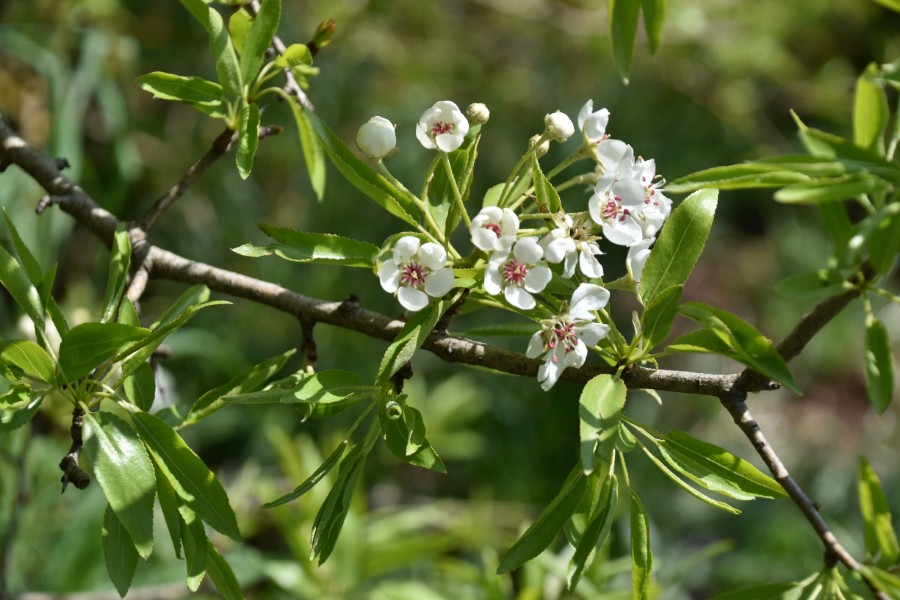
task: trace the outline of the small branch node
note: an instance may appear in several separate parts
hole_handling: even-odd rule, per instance
[[[62,204],[68,200],[69,200],[70,196],[66,196],[44,195],[36,206],[35,211],[38,214],[42,214],[46,209],[58,204]]]
[[[60,462],[59,467],[63,472],[61,479],[62,487],[61,493],[64,493],[69,483],[73,485],[78,489],[84,489],[90,484],[90,478],[78,465],[80,454],[83,448],[83,441],[82,436],[85,411],[77,406],[73,411],[72,423],[70,429],[70,433],[72,440],[72,444],[68,452]]]
[[[401,394],[406,380],[411,379],[413,375],[413,370],[411,362],[407,362],[391,377],[391,381],[394,385],[397,394]]]
[[[305,367],[309,366],[314,368],[318,359],[317,346],[314,337],[314,331],[315,321],[301,319],[301,324],[302,338],[301,347],[303,366]]]
[[[56,168],[61,171],[66,169],[70,167],[70,163],[67,158],[61,157],[56,157],[54,161]]]

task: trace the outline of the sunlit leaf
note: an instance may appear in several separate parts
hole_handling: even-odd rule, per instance
[[[155,399],[156,389],[156,383],[153,369],[149,363],[145,362],[132,374],[125,378],[123,387],[126,395],[130,401],[143,411],[148,412],[151,408]]]
[[[261,0],[259,12],[253,20],[244,42],[240,59],[241,72],[243,81],[251,82],[257,77],[264,60],[266,51],[272,42],[272,38],[276,34],[281,14],[281,0]]]
[[[535,194],[538,206],[549,213],[554,214],[561,210],[561,203],[559,195],[554,187],[544,174],[540,166],[535,154],[532,154],[532,178],[534,182]]]
[[[259,106],[255,103],[243,103],[240,109],[240,126],[236,156],[236,162],[240,176],[245,179],[251,174],[254,159],[259,143],[259,127],[260,119]]]
[[[349,510],[354,490],[365,466],[367,454],[367,448],[361,444],[354,447],[342,460],[339,469],[339,473],[334,486],[327,496],[316,516],[312,529],[311,544],[311,558],[318,558],[318,565],[324,563],[332,552]]]
[[[859,456],[859,477],[858,490],[860,509],[863,520],[866,552],[876,565],[887,568],[894,565],[900,558],[900,548],[892,523],[892,516],[888,502],[876,472],[864,456]]]
[[[612,474],[604,483],[603,493],[599,502],[577,545],[567,570],[567,589],[574,590],[583,574],[585,569],[589,567],[595,555],[597,548],[602,544],[609,534],[614,519],[618,496],[618,485],[616,476]]]
[[[14,340],[12,341],[0,342],[0,364],[18,369],[26,376],[47,383],[53,383],[55,379],[56,369],[53,361],[44,349],[37,344],[29,340]]]
[[[300,145],[312,187],[318,200],[323,201],[326,179],[325,154],[321,142],[307,115],[296,100],[292,97],[289,103],[298,131]]]
[[[583,388],[579,401],[580,435],[581,462],[585,474],[592,473],[598,454],[601,461],[609,462],[617,438],[619,422],[625,402],[627,389],[623,381],[611,375],[601,374],[590,380]]]
[[[108,323],[84,323],[73,328],[60,344],[59,363],[67,382],[73,381],[88,374],[92,370],[131,346],[136,342],[146,339],[150,333],[148,329],[110,322]]]
[[[675,285],[664,289],[657,294],[646,308],[641,316],[642,330],[646,348],[653,348],[667,337],[671,329],[683,289],[683,285]]]
[[[206,570],[224,600],[243,600],[244,597],[242,593],[240,584],[231,568],[211,542],[207,540],[207,559]]]
[[[104,557],[108,574],[120,596],[124,598],[130,588],[133,576],[137,565],[138,553],[129,533],[123,526],[111,506],[107,506],[104,516],[102,528],[102,537]]]
[[[865,353],[867,380],[867,391],[870,402],[875,410],[880,413],[884,412],[892,401],[894,385],[893,358],[890,341],[886,327],[879,319],[869,318],[866,323],[866,348]]]
[[[191,591],[196,592],[206,572],[206,567],[208,559],[208,540],[201,519],[191,510],[182,508],[181,513],[184,518],[181,524],[181,531],[187,572],[186,581],[187,586]]]
[[[371,268],[379,251],[378,247],[369,243],[332,234],[310,233],[262,224],[259,228],[278,242],[262,246],[246,244],[232,250],[242,256],[259,257],[274,254],[289,261],[303,263],[320,263],[356,267]]]
[[[233,97],[241,97],[243,84],[238,58],[221,15],[213,7],[208,7],[208,26],[210,47],[219,81],[226,93]]]
[[[138,85],[158,99],[184,102],[191,105],[198,105],[210,107],[220,107],[224,101],[223,87],[217,83],[195,76],[187,77],[158,71],[145,74],[137,79]]]
[[[667,0],[641,0],[641,5],[643,13],[643,19],[649,47],[652,55],[657,52],[661,42],[662,30],[665,17],[665,12]]]
[[[812,204],[839,201],[856,197],[861,194],[868,194],[885,191],[891,188],[892,184],[878,177],[864,173],[852,173],[842,176],[792,184],[784,187],[773,195],[776,201],[785,203]]]
[[[637,600],[642,600],[649,597],[650,586],[651,582],[653,557],[650,546],[649,520],[639,496],[632,490],[630,496],[630,519],[631,541],[632,573],[632,599]]]
[[[387,383],[392,376],[401,368],[410,361],[415,351],[419,349],[431,333],[444,311],[452,304],[452,297],[444,300],[439,300],[412,315],[384,354],[376,378],[376,383],[380,385]]]
[[[624,81],[627,83],[632,60],[633,51],[637,29],[641,0],[609,0],[610,35],[613,58],[617,68]]]
[[[889,118],[889,110],[887,97],[884,88],[872,81],[872,77],[878,74],[879,69],[877,63],[870,63],[864,72],[857,80],[854,98],[853,117],[854,141],[857,145],[874,151],[880,155],[884,156],[884,136]]]
[[[113,319],[118,309],[125,287],[131,263],[131,247],[129,234],[124,224],[120,223],[115,232],[113,238],[107,286],[104,298],[101,322],[106,322]]]

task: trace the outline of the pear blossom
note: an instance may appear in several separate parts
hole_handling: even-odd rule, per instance
[[[473,244],[480,249],[489,252],[497,251],[506,252],[511,248],[516,239],[519,227],[519,220],[515,213],[509,208],[500,208],[493,205],[482,209],[472,220],[470,231]]]
[[[482,103],[472,103],[467,108],[466,114],[472,125],[481,125],[487,123],[490,117],[490,112],[486,105]]]
[[[640,181],[633,176],[635,167],[632,148],[628,146],[621,159],[614,169],[610,169],[602,174],[595,185],[595,191],[590,200],[588,206],[591,217],[596,223],[602,226],[604,236],[616,245],[631,246],[641,241],[644,237],[640,219],[644,207],[645,191]]]
[[[592,234],[592,224],[590,218],[583,214],[575,217],[565,213],[561,213],[553,218],[557,227],[553,229],[540,242],[545,252],[545,259],[551,263],[563,263],[563,277],[570,278],[574,275],[577,263],[581,271],[587,278],[603,277],[603,268],[596,256],[602,253],[596,241],[598,238]]]
[[[426,149],[437,149],[442,152],[449,153],[459,148],[462,144],[465,136],[469,129],[469,123],[456,104],[450,101],[439,101],[423,113],[418,122],[416,130],[417,138]]]
[[[634,166],[633,176],[639,180],[645,191],[644,207],[642,211],[642,227],[645,238],[654,238],[671,212],[672,201],[663,194],[661,190],[656,188],[655,159],[645,160],[639,157]]]
[[[594,157],[598,164],[600,172],[603,173],[616,169],[629,152],[633,158],[633,150],[630,145],[626,144],[624,141],[610,138],[604,138],[596,146],[594,150]]]
[[[605,107],[595,112],[593,109],[593,101],[589,99],[579,112],[577,119],[578,127],[582,134],[586,144],[596,145],[606,138],[605,130],[609,120],[610,113]]]
[[[641,282],[642,272],[651,252],[650,247],[655,241],[655,238],[646,238],[629,248],[626,258],[626,267],[628,272],[635,282]]]
[[[561,313],[555,318],[542,321],[542,329],[534,334],[530,340],[525,354],[531,359],[543,355],[544,362],[539,368],[537,378],[543,390],[547,391],[555,384],[563,371],[568,367],[580,368],[585,362],[589,348],[594,346],[609,334],[609,326],[598,322],[594,312],[606,306],[610,295],[608,290],[595,284],[583,283],[574,291],[569,308],[564,304]]]
[[[575,128],[571,120],[566,114],[556,110],[554,113],[547,114],[544,121],[547,132],[552,140],[559,142],[565,142],[573,135]]]
[[[387,119],[376,115],[359,128],[355,141],[356,145],[365,155],[374,160],[379,160],[388,156],[396,151],[396,126]]]
[[[438,244],[429,242],[422,244],[416,236],[404,236],[399,239],[393,249],[392,257],[382,264],[378,273],[382,288],[389,293],[396,294],[401,305],[408,310],[417,311],[427,306],[430,297],[439,298],[451,290],[454,282],[453,270],[445,266],[447,255],[445,249]]]
[[[485,274],[484,289],[488,294],[496,295],[502,292],[509,303],[522,310],[529,310],[537,306],[532,294],[542,291],[550,281],[552,273],[546,265],[542,263],[543,251],[536,236],[520,238],[509,252],[495,252],[490,259]]]

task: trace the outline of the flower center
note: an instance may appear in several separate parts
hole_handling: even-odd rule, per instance
[[[625,218],[630,212],[626,209],[622,210],[621,205],[621,197],[615,196],[608,200],[602,211],[602,217],[606,220],[613,221],[617,220],[621,222],[625,220]]]
[[[501,237],[501,229],[499,224],[495,223],[488,223],[483,226],[483,228],[488,230],[492,232],[499,238]]]
[[[528,266],[513,259],[511,259],[504,265],[503,270],[504,278],[508,284],[521,285],[524,281],[529,271]]]
[[[432,136],[435,137],[441,134],[452,133],[454,129],[454,125],[455,124],[441,121],[436,121],[432,127]]]
[[[427,274],[425,268],[417,263],[411,262],[403,267],[400,279],[402,285],[410,287],[418,288],[424,285],[425,279]]]

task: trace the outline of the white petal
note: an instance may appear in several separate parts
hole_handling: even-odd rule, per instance
[[[595,284],[585,283],[581,283],[572,295],[569,313],[574,319],[580,319],[593,320],[594,318],[590,311],[599,310],[606,306],[610,297],[610,292],[601,286]]]
[[[404,236],[399,239],[394,247],[393,258],[398,265],[403,265],[408,264],[418,250],[420,245],[420,239],[414,236]]]
[[[503,210],[496,206],[489,206],[481,209],[477,215],[472,220],[472,226],[478,225],[478,227],[482,227],[487,223],[499,223],[503,215]]]
[[[567,352],[562,361],[562,369],[569,367],[580,368],[584,363],[587,357],[588,351],[586,345],[580,341],[579,341],[571,352]]]
[[[604,222],[600,213],[600,209],[601,201],[605,204],[606,201],[605,194],[595,192],[589,200],[588,207],[591,218],[595,223],[602,225]]]
[[[616,221],[612,223],[603,223],[603,234],[612,243],[625,246],[631,246],[637,243],[643,239],[643,234],[641,226],[631,218],[627,218],[623,221]]]
[[[571,238],[559,237],[554,237],[547,243],[543,244],[546,260],[551,263],[561,263],[569,252],[574,252],[575,248],[575,243]],[[554,230],[553,234],[558,230]]]
[[[574,330],[578,336],[588,348],[594,347],[600,340],[605,338],[608,334],[610,329],[608,325],[597,323],[590,323],[585,325],[575,327]]]
[[[596,254],[600,254],[598,245],[591,243],[589,244],[584,244],[579,255],[579,264],[581,272],[588,278],[598,278],[603,276],[604,272],[602,265],[596,257]]]
[[[544,343],[541,330],[537,332],[530,338],[526,354],[527,358],[535,358],[541,354],[544,350]]]
[[[548,267],[541,265],[531,269],[525,277],[524,284],[525,289],[532,293],[536,293],[542,291],[552,278],[552,273]]]
[[[629,248],[626,258],[626,266],[628,271],[636,282],[641,282],[642,272],[649,257],[651,252],[649,248],[651,244],[656,240],[653,239],[645,239]]]
[[[435,142],[439,150],[448,153],[458,149],[462,144],[464,140],[464,134],[454,133],[445,133],[435,136]]]
[[[423,244],[419,249],[418,254],[419,260],[421,265],[433,271],[443,268],[446,262],[446,252],[444,248],[438,244],[431,242]]]
[[[425,284],[424,288],[426,293],[431,296],[437,298],[441,297],[448,293],[453,288],[454,280],[454,274],[452,269],[445,267],[433,272],[425,278]]]
[[[584,123],[587,118],[593,113],[593,102],[590,98],[583,106],[580,110],[577,119],[578,126],[579,130],[584,131]]]
[[[612,186],[611,191],[612,195],[621,203],[623,207],[632,211],[637,210],[642,210],[645,197],[645,190],[638,180],[630,179],[623,179],[618,181]]]
[[[484,251],[493,251],[499,244],[499,239],[493,231],[482,227],[475,227],[475,222],[474,219],[470,231],[473,244],[478,248]]]
[[[538,376],[538,380],[543,390],[548,391],[557,381],[561,372],[558,364],[548,360],[539,367]]]
[[[574,275],[578,255],[574,247],[570,251],[566,253],[565,257],[565,261],[563,267],[563,277],[568,279]]]
[[[627,151],[628,146],[624,141],[613,139],[607,139],[600,142],[595,151],[595,156],[603,168],[605,172],[615,171],[622,160]]]
[[[415,312],[420,310],[428,305],[429,299],[425,293],[415,288],[406,286],[401,286],[398,292],[398,299],[402,306],[408,310]]]
[[[516,244],[513,251],[516,259],[520,262],[526,264],[535,264],[543,255],[543,250],[538,243],[538,238],[534,236],[519,239]]]
[[[399,286],[400,272],[398,266],[395,261],[389,259],[383,263],[378,273],[380,282],[383,289],[389,293],[393,293],[396,292]]]
[[[531,310],[536,306],[536,302],[530,293],[517,286],[508,286],[504,291],[505,297],[510,304],[522,310]]]
[[[502,279],[496,264],[492,262],[486,270],[483,288],[485,292],[491,295],[496,295],[500,293],[502,288]]]
[[[519,220],[516,214],[509,208],[502,209],[502,214],[499,220],[501,227],[501,231],[503,236],[509,235],[514,237],[518,233],[519,227]]]

